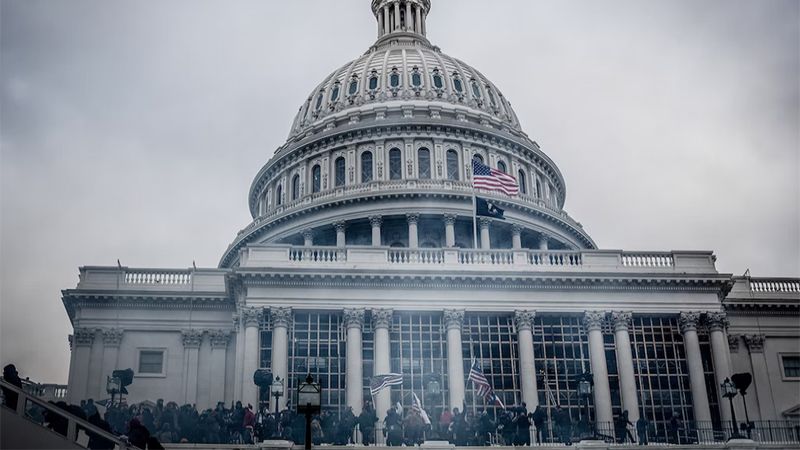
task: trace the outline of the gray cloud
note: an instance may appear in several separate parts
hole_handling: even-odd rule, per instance
[[[366,50],[376,35],[367,1],[310,2],[138,1],[4,1],[0,5],[0,142],[2,146],[0,359],[17,363],[23,375],[45,381],[66,381],[70,327],[60,302],[60,290],[76,285],[78,266],[121,262],[131,266],[164,267],[213,266],[236,232],[249,222],[246,201],[250,180],[286,137],[294,113],[316,83],[333,70]],[[447,53],[471,63],[494,81],[512,102],[526,130],[560,166],[568,182],[567,210],[584,225],[601,247],[632,249],[713,249],[719,256],[718,267],[722,272],[791,276],[800,274],[799,132],[800,114],[800,4],[794,1],[622,1],[604,2],[436,0],[428,21],[429,37]]]

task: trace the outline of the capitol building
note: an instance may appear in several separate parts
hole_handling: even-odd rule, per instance
[[[745,398],[750,421],[799,421],[800,409],[800,279],[739,277],[717,271],[715,254],[705,251],[629,251],[599,248],[580,222],[565,211],[567,184],[555,161],[523,130],[507,96],[476,68],[443,52],[425,37],[430,0],[371,0],[378,37],[365,53],[335,69],[308,92],[291,124],[288,139],[256,173],[247,196],[252,221],[237,232],[215,268],[81,267],[77,286],[63,290],[63,303],[73,326],[68,388],[69,402],[106,398],[107,377],[116,369],[132,368],[135,374],[127,402],[162,399],[206,407],[237,401],[274,408],[274,398],[253,383],[253,373],[261,367],[286,380],[291,393],[309,372],[322,384],[323,409],[338,412],[349,406],[358,414],[370,396],[370,379],[379,374],[402,373],[404,383],[383,390],[373,398],[380,418],[397,402],[409,407],[411,392],[419,395],[429,413],[449,408],[493,409],[465,380],[476,362],[504,404],[565,408],[576,421],[583,417],[586,399],[578,393],[576,379],[588,371],[594,380],[588,404],[596,424],[609,424],[626,409],[633,424],[642,415],[662,434],[675,414],[684,423],[710,427],[732,420],[731,409],[719,386],[734,373],[752,373],[754,381]],[[473,160],[517,178],[518,195],[473,188]],[[503,217],[475,216],[475,195],[503,210]],[[746,416],[741,396],[736,398],[734,413],[741,422]]]

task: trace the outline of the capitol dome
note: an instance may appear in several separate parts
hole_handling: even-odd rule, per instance
[[[523,131],[509,101],[497,87],[474,67],[445,54],[426,39],[426,18],[430,8],[430,0],[373,0],[371,5],[378,29],[378,39],[363,55],[339,67],[313,88],[294,117],[288,139],[255,176],[248,196],[253,221],[241,231],[223,255],[220,267],[238,266],[238,250],[250,243],[327,246],[366,245],[418,248],[474,247],[477,242],[478,226],[473,223],[473,193],[490,200],[505,211],[505,220],[480,220],[480,248],[590,249],[596,246],[582,226],[563,211],[566,192],[565,180],[555,163]],[[520,192],[516,197],[472,189],[472,158],[517,178]]]

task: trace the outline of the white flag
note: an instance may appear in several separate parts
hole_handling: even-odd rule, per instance
[[[423,409],[420,401],[416,394],[412,392],[413,397],[413,401],[412,410],[418,411],[426,425],[430,425],[431,422],[425,410]]]

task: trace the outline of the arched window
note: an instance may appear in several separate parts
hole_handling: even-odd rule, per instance
[[[324,97],[324,89],[321,89],[318,95],[315,105],[315,110],[319,110],[321,107]]]
[[[394,148],[389,151],[389,176],[390,180],[396,180],[402,178],[402,157],[401,152],[398,148]]]
[[[315,165],[312,169],[312,192],[315,193],[319,192],[321,189],[321,168],[319,165]]]
[[[464,90],[462,81],[460,77],[457,72],[454,72],[452,81],[453,83],[453,87],[456,92],[460,94],[462,94]]]
[[[411,82],[412,86],[416,87],[420,87],[422,83],[422,78],[418,68],[414,67],[412,70],[411,78]]]
[[[474,79],[471,80],[472,91],[474,98],[479,99],[481,98],[481,93],[479,83]]]
[[[447,150],[446,156],[447,178],[450,180],[459,180],[459,171],[458,154],[456,150]]]
[[[291,192],[292,200],[296,200],[300,195],[300,178],[298,174],[295,174],[292,179],[291,188]]]
[[[501,160],[497,162],[498,168],[498,170],[502,171],[503,173],[507,173],[507,168],[506,164],[502,161]]]
[[[343,186],[345,183],[346,168],[345,161],[345,157],[340,157],[335,160],[335,187]]]
[[[367,151],[361,154],[361,182],[364,183],[372,181],[373,177],[373,156],[371,152]]]
[[[276,189],[276,205],[278,206],[282,205],[282,186],[280,185],[278,185]]]
[[[400,86],[400,75],[397,68],[393,67],[389,77],[389,84],[391,88],[396,88]]]
[[[368,89],[372,91],[376,90],[378,87],[378,75],[376,70],[372,70],[371,74],[368,81]]]
[[[538,199],[542,199],[542,187],[540,181],[537,179],[535,183],[536,187],[536,196]]]
[[[354,74],[349,84],[348,89],[348,96],[352,96],[356,94],[358,90],[358,80],[357,75]]]
[[[432,77],[433,85],[435,89],[443,89],[444,85],[443,79],[438,69],[434,69],[433,72]]]
[[[420,148],[418,151],[418,178],[423,179],[431,179],[431,170],[430,151],[426,148]]]
[[[527,188],[526,175],[525,173],[521,168],[518,172],[518,181],[520,193],[525,194],[527,194]]]
[[[497,105],[495,97],[493,92],[489,86],[487,86],[486,89],[490,100],[490,104],[494,107],[498,106]]]
[[[331,98],[331,102],[334,103],[338,100],[340,89],[340,82],[336,81],[332,89]]]
[[[484,163],[484,159],[483,158],[480,154],[477,153],[473,155],[473,159],[475,159],[482,164]]]

